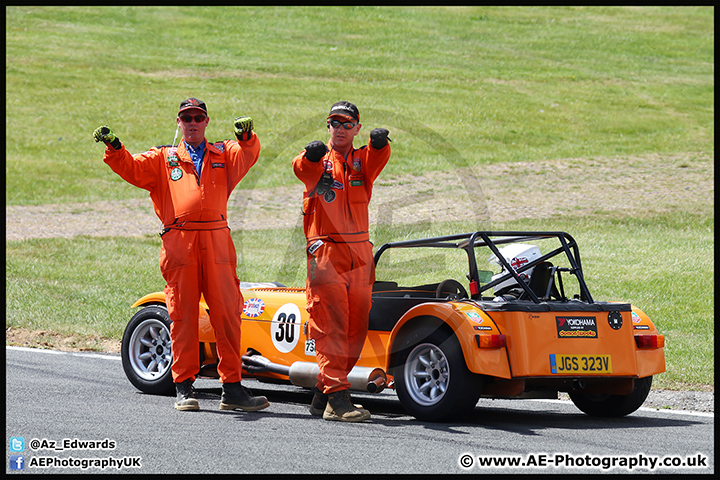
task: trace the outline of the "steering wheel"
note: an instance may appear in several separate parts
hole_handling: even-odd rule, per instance
[[[455,300],[462,298],[468,298],[467,292],[463,285],[457,281],[453,279],[446,279],[439,284],[436,291],[436,298],[445,298]]]

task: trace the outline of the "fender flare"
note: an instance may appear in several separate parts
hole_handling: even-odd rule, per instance
[[[471,324],[452,303],[434,303],[430,302],[418,305],[410,309],[402,316],[393,329],[388,342],[385,368],[387,372],[394,364],[398,348],[396,345],[412,332],[414,321],[420,322],[418,327],[450,328],[459,342],[467,366],[470,371],[477,374],[483,374],[503,378],[512,378],[506,348],[480,349],[475,339],[476,332]]]
[[[162,292],[153,292],[142,297],[134,302],[131,306],[131,308],[150,305],[155,304],[167,305],[164,293]]]
[[[153,292],[142,297],[135,301],[131,306],[131,308],[155,304],[167,305],[167,303],[164,292]],[[203,296],[201,297],[199,305],[202,310],[207,311],[209,308]]]

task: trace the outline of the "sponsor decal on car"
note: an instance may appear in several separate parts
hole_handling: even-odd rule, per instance
[[[571,317],[565,316],[556,316],[556,323],[558,338],[598,338],[596,317],[579,317],[575,316]]]
[[[265,308],[265,304],[263,300],[258,298],[251,298],[244,302],[243,314],[249,318],[256,318],[264,312]]]

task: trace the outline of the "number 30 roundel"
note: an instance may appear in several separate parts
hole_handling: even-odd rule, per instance
[[[271,335],[273,343],[276,349],[283,353],[287,353],[293,350],[297,344],[301,333],[301,314],[298,306],[292,303],[289,303],[282,306],[275,312],[271,325]]]

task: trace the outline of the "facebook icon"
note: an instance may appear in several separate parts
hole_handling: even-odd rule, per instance
[[[9,461],[9,466],[11,470],[23,470],[25,465],[24,462],[24,456],[22,455],[11,455]]]

